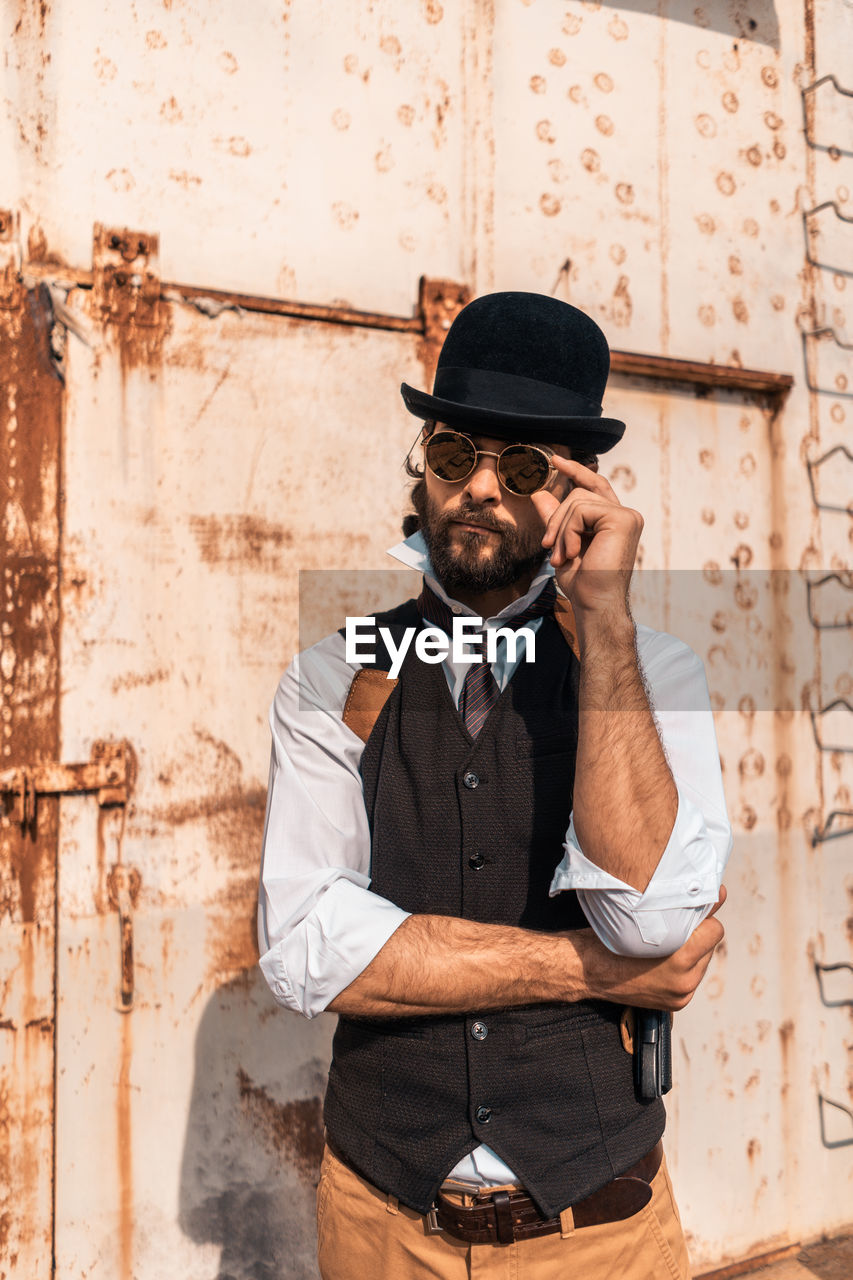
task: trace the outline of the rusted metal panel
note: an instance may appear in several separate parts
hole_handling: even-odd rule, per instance
[[[358,0],[308,5],[292,0],[238,24],[228,3],[168,5],[146,0],[130,8],[75,5],[72,18],[45,5],[42,18],[10,8],[3,19],[3,47],[7,50],[9,93],[18,127],[9,172],[22,170],[39,206],[25,217],[24,238],[36,227],[47,253],[73,265],[87,262],[93,221],[117,228],[147,226],[156,210],[163,277],[193,285],[327,304],[338,300],[363,310],[407,314],[413,278],[422,273],[462,279],[464,231],[459,219],[465,171],[465,106],[458,82],[463,36],[455,11],[432,0],[405,7],[366,6]],[[68,185],[52,181],[51,160],[62,155],[62,172],[73,175],[75,198],[68,199]],[[86,93],[80,93],[81,68],[86,68]]]
[[[165,302],[157,363],[128,366],[114,324],[100,328],[92,291],[79,289],[66,304],[91,346],[69,338],[63,622],[66,670],[61,759],[85,759],[92,734],[120,737],[130,725],[138,767],[125,818],[77,796],[63,797],[62,898],[59,968],[64,1013],[59,1040],[57,1239],[57,1275],[72,1277],[97,1265],[114,1275],[155,1276],[167,1252],[177,1274],[196,1274],[203,1258],[233,1274],[251,1274],[250,1266],[293,1256],[305,1276],[313,1272],[313,1181],[317,1177],[322,1090],[332,1019],[308,1026],[277,1009],[254,971],[257,868],[268,761],[266,711],[281,668],[298,644],[298,570],[304,567],[383,568],[385,548],[397,538],[402,504],[399,467],[411,443],[413,424],[398,405],[400,379],[422,382],[421,335],[230,311],[211,319],[192,306]],[[112,865],[139,872],[137,901],[120,903]],[[343,448],[349,432],[374,422],[360,449]]]
[[[849,1010],[820,993],[851,956],[850,842],[830,816],[853,812],[848,611],[851,547],[849,311],[850,141],[846,137],[853,8],[840,2],[642,8],[599,2],[437,5],[292,3],[237,31],[226,6],[136,4],[6,13],[0,204],[23,213],[0,215],[0,319],[12,326],[30,280],[49,281],[67,343],[62,735],[54,750],[2,758],[0,769],[86,760],[95,739],[132,740],[139,765],[127,808],[100,808],[92,796],[63,796],[57,1215],[58,1275],[244,1274],[271,1263],[312,1276],[311,1201],[329,1027],[282,1015],[254,975],[253,905],[266,773],[265,706],[298,640],[297,570],[382,568],[406,498],[400,462],[416,432],[396,393],[401,380],[427,386],[447,321],[469,291],[534,287],[578,303],[600,319],[615,351],[608,407],[630,424],[623,444],[602,463],[618,494],[646,515],[636,593],[637,616],[689,637],[707,666],[735,832],[725,946],[693,1006],[676,1020],[676,1088],[669,1098],[669,1155],[697,1270],[788,1247],[848,1219],[853,1170],[843,1128],[851,1099]],[[37,926],[21,923],[15,957],[44,946],[35,981],[52,971],[50,856],[25,885]],[[38,1070],[22,1113],[37,1130],[45,1118]],[[50,678],[48,659],[20,676],[28,688]],[[43,1205],[47,1160],[39,1160],[32,1195]],[[38,804],[39,841],[58,802]]]
[[[59,472],[62,393],[50,352],[51,305],[46,289],[27,294],[17,286],[0,300],[0,483],[2,498],[0,641],[0,759],[6,769],[55,759],[58,741],[59,610],[58,606]],[[0,1206],[0,1267],[5,1274],[50,1275],[52,1224],[55,999],[55,906],[58,809],[56,799],[45,799],[37,823],[0,816]]]
[[[475,286],[538,287],[589,309],[602,321],[614,346],[685,358],[774,369],[793,344],[799,226],[788,214],[803,179],[799,91],[794,78],[802,35],[796,5],[779,9],[769,0],[749,8],[754,27],[739,35],[730,22],[716,21],[725,6],[713,4],[684,19],[663,4],[646,11],[605,3],[576,4],[564,10],[541,4],[495,7],[493,110],[500,113],[500,140],[495,159],[493,274]],[[786,262],[793,266],[795,289],[791,298]]]

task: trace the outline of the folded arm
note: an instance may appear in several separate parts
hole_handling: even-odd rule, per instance
[[[657,1007],[680,1008],[690,999],[724,930],[715,919],[708,921],[675,956],[645,960],[614,956],[589,929],[562,936],[438,916],[412,916],[369,890],[369,833],[358,766],[362,744],[339,718],[352,674],[333,644],[310,680],[291,667],[281,682],[271,714],[273,746],[259,902],[259,938],[262,970],[277,1001],[311,1018],[326,1009],[355,1016],[381,1017],[447,1013],[559,1000],[598,998]]]
[[[563,935],[543,934],[508,926],[483,924],[447,917],[419,915],[409,917],[384,945],[364,971],[329,1004],[330,1010],[351,1016],[379,1018],[468,1012],[541,1003],[597,999],[652,1008],[682,1009],[692,997],[724,932],[717,919],[707,919],[677,954],[654,961],[617,956],[608,951],[590,928]]]
[[[574,889],[593,928],[609,949],[626,955],[656,957],[676,951],[712,910],[732,844],[710,702],[702,662],[686,645],[672,637],[640,626],[637,631],[637,676],[645,705],[627,711],[617,707],[596,711],[590,718],[610,716],[611,727],[622,725],[619,753],[602,759],[587,748],[586,771],[581,782],[580,755],[572,816],[564,845],[565,856],[555,872],[551,893]]]

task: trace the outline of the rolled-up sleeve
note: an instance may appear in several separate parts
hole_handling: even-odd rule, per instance
[[[343,662],[335,637],[291,664],[281,681],[270,712],[272,750],[259,891],[258,930],[261,969],[277,1002],[310,1018],[319,1013],[363,971],[408,914],[370,890],[370,837],[359,767],[363,744],[341,721],[341,709],[353,672]]]
[[[703,665],[690,648],[671,636],[638,627],[638,651],[656,721],[677,790],[678,804],[673,828],[651,880],[642,892],[604,871],[586,857],[577,840],[572,816],[564,844],[564,856],[556,869],[550,889],[552,896],[564,890],[576,890],[584,913],[602,942],[616,954],[661,957],[678,949],[710,911],[718,897],[722,877],[732,846],[731,828],[727,816],[715,730]]]

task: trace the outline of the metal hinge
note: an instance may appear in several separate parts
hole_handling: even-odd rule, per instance
[[[94,226],[93,253],[93,284],[94,302],[105,320],[122,325],[131,323],[143,327],[158,327],[160,320],[159,235],[152,233],[110,228],[96,222]]]
[[[37,796],[96,793],[98,805],[103,808],[126,805],[130,783],[132,752],[129,743],[101,741],[93,744],[90,762],[64,765],[52,763],[18,767],[0,772],[0,795],[13,798],[12,815],[24,827],[35,822]]]
[[[471,299],[471,291],[468,285],[447,280],[422,277],[419,286],[419,309],[423,319],[424,333],[427,342],[441,346],[452,323],[458,313]]]

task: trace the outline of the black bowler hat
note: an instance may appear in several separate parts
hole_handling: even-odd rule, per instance
[[[544,295],[521,292],[501,292],[479,297],[463,308],[451,325],[438,359],[432,396],[402,383],[401,390],[406,407],[413,415],[482,434],[519,441],[562,443],[600,453],[610,449],[623,437],[625,423],[602,415],[601,401],[609,372],[610,352],[603,332],[591,318],[574,306]]]

